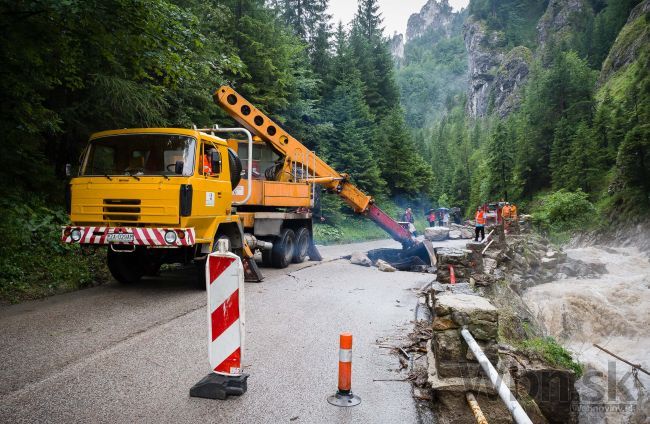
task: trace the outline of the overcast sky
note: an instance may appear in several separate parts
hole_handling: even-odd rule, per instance
[[[411,14],[419,12],[423,5],[426,4],[427,0],[379,0],[380,10],[384,19],[383,24],[385,28],[385,35],[392,35],[395,31],[404,34],[406,30],[407,21]],[[353,17],[357,7],[357,1],[353,0],[329,0],[329,9],[336,24],[340,19],[345,24],[349,23]],[[456,10],[466,7],[470,0],[449,0],[449,4]]]

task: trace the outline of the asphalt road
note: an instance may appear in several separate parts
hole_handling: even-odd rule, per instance
[[[250,375],[247,394],[224,401],[189,398],[189,388],[208,373],[205,293],[188,288],[192,270],[172,271],[129,288],[116,283],[44,299],[0,308],[0,422],[102,422],[347,423],[418,422],[409,382],[372,380],[398,380],[406,377],[394,355],[377,344],[395,345],[409,332],[419,289],[433,280],[431,275],[405,272],[387,273],[335,259],[356,250],[399,246],[394,241],[382,241],[320,248],[325,260],[321,263],[307,262],[282,270],[263,269],[266,276],[264,283],[246,283],[246,338],[243,366]],[[362,397],[362,404],[352,408],[336,408],[325,401],[336,389],[339,332],[349,330],[354,334],[353,363],[353,391]]]

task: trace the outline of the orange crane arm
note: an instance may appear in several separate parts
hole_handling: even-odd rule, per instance
[[[410,232],[403,227],[375,205],[372,197],[366,194],[349,181],[349,176],[338,172],[332,168],[320,158],[312,153],[301,143],[230,87],[222,86],[213,95],[214,101],[233,118],[252,133],[257,135],[277,151],[294,163],[300,163],[307,167],[314,177],[310,182],[320,184],[330,190],[335,192],[357,213],[364,214],[374,221],[395,239],[408,246],[414,243]],[[306,158],[310,158],[309,163],[304,163]]]

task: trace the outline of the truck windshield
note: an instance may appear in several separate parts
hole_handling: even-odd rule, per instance
[[[85,167],[82,175],[92,176],[97,175],[171,175],[187,176],[192,175],[194,167],[195,145],[195,139],[188,136],[169,134],[130,134],[124,135],[109,136],[96,139],[91,142]]]

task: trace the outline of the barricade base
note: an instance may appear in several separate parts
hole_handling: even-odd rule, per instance
[[[351,392],[344,394],[338,391],[337,393],[327,398],[328,403],[336,406],[343,407],[349,407],[358,405],[361,403],[361,399],[359,396],[355,395]]]
[[[247,382],[248,374],[243,374],[239,376],[228,376],[214,373],[210,373],[193,386],[190,390],[190,397],[197,397],[211,399],[225,400],[228,395],[233,396],[242,396],[247,390]]]

